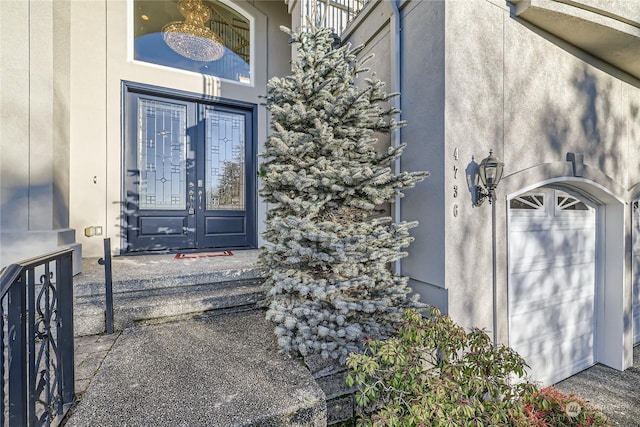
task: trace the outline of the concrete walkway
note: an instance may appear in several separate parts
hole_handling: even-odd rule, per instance
[[[206,316],[178,322],[139,326],[128,329],[115,338],[97,337],[86,346],[100,349],[87,355],[86,361],[93,359],[93,366],[100,360],[99,352],[106,351],[106,357],[67,422],[66,426],[219,426],[223,427],[244,426],[320,426],[326,424],[326,406],[323,393],[313,380],[308,370],[298,361],[278,353],[271,326],[264,318],[263,311],[215,316]],[[87,372],[91,372],[90,363],[86,363],[86,372],[78,369],[77,391],[81,390]]]
[[[629,368],[623,372],[601,365],[596,365],[557,384],[556,388],[566,393],[576,393],[582,396],[599,408],[606,414],[612,425],[625,427],[640,426],[640,346],[635,346],[633,367]]]
[[[115,332],[114,334],[106,335],[95,335],[79,337],[74,338],[75,385],[75,390],[76,398],[81,397],[87,390],[92,380],[100,368],[107,355],[111,350],[116,340],[119,336],[121,332]]]

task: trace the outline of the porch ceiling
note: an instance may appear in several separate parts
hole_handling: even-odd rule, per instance
[[[634,11],[625,12],[625,7],[619,8],[621,2],[594,2],[589,0],[564,2],[549,0],[509,0],[515,7],[515,15],[585,51],[611,64],[635,77],[640,78],[640,19]]]

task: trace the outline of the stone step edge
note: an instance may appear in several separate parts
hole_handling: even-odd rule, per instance
[[[260,286],[239,286],[234,288],[215,289],[210,292],[184,293],[167,296],[168,295],[159,295],[147,296],[141,295],[135,298],[114,298],[114,312],[121,311],[142,306],[151,307],[175,308],[176,304],[182,304],[202,301],[206,299],[214,302],[226,298],[246,296],[252,296],[257,299],[265,295]],[[94,308],[103,311],[105,308],[104,301],[97,302],[92,300],[80,301],[76,300],[74,307],[74,313],[86,309],[90,311]],[[198,309],[193,312],[199,312]]]
[[[250,312],[264,310],[259,304],[249,304],[245,305],[237,306],[213,309],[202,312],[180,314],[180,315],[140,320],[135,321],[133,327],[141,326],[147,326],[172,322],[176,322],[191,319],[209,318],[223,316],[229,314]]]
[[[217,289],[207,293],[203,292],[170,296],[156,296],[135,298],[122,300],[114,298],[114,329],[119,330],[132,326],[137,322],[155,319],[169,318],[179,316],[196,315],[215,310],[232,309],[237,307],[244,311],[242,307],[251,306],[257,307],[258,303],[263,299],[264,293],[260,286],[240,286],[235,288]],[[75,335],[79,336],[99,334],[105,331],[105,307],[104,302],[86,301],[74,305],[74,321]]]
[[[253,278],[247,279],[201,284],[189,284],[177,286],[162,286],[160,287],[113,292],[114,300],[122,302],[130,300],[143,299],[147,299],[160,296],[168,298],[178,297],[188,295],[197,295],[205,293],[218,292],[223,292],[228,289],[245,288],[251,288],[262,289],[264,278]],[[88,303],[104,304],[105,298],[105,293],[98,294],[74,295],[74,301],[79,304]]]
[[[186,274],[168,277],[164,276],[154,277],[124,279],[112,281],[113,294],[137,291],[142,291],[148,289],[171,288],[186,287],[200,285],[217,284],[221,287],[228,286],[232,286],[235,282],[247,280],[263,280],[266,276],[266,270],[258,268],[243,269],[216,271],[201,273]],[[74,297],[80,297],[90,295],[105,295],[105,281],[100,281],[82,282],[74,281]]]
[[[326,425],[327,413],[326,401],[323,399],[318,399],[312,400],[308,398],[305,399],[301,398],[300,404],[288,408],[288,411],[284,411],[277,413],[266,414],[261,417],[254,418],[252,421],[242,424],[242,427],[286,426],[294,427],[301,426],[318,427],[321,425]]]

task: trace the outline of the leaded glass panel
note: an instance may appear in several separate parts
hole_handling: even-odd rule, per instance
[[[186,120],[187,106],[143,99],[139,99],[138,108],[138,168],[140,172],[139,193],[139,209],[153,209],[182,210],[186,208],[186,169],[187,133]]]
[[[245,116],[240,114],[217,111],[212,107],[206,107],[206,133],[205,140],[206,162],[206,210],[245,210],[245,164],[244,160],[245,146]]]

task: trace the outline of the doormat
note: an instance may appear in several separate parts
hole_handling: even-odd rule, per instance
[[[181,253],[175,255],[174,259],[186,259],[207,258],[211,257],[230,256],[234,254],[230,251],[226,250],[221,252],[210,252],[188,253]]]

